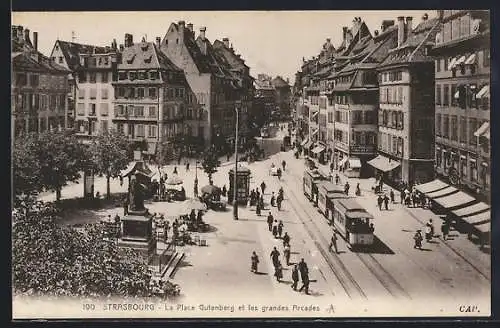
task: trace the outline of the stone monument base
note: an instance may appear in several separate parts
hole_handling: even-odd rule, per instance
[[[121,236],[118,240],[118,246],[121,247],[133,249],[148,258],[156,253],[156,239],[153,235],[152,228],[152,218],[146,209],[138,211],[129,211],[128,215],[124,216],[121,221]]]

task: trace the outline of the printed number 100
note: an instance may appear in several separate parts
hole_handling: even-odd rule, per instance
[[[95,310],[95,304],[90,304],[86,303],[81,306],[83,306],[83,310],[86,311],[91,311]]]

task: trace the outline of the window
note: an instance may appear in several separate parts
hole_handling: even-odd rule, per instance
[[[90,89],[90,99],[96,99],[97,97],[97,89],[93,88],[94,89]]]
[[[78,103],[77,106],[77,115],[80,116],[84,116],[85,114],[85,104],[83,103]]]
[[[79,72],[78,73],[78,81],[81,83],[86,83],[86,73],[85,71],[81,71]]]
[[[59,56],[59,63],[62,64],[63,62],[64,61],[62,56]]]
[[[133,117],[134,115],[134,105],[127,105],[127,114],[129,117]]]
[[[388,125],[389,117],[389,111],[384,110],[383,113],[383,125],[386,126]]]
[[[138,73],[138,78],[139,80],[143,80],[147,79],[147,73],[144,71],[142,71]]]
[[[449,60],[447,57],[445,58],[444,59],[443,71],[447,71],[448,69]]]
[[[59,103],[59,109],[63,110],[65,109],[66,101],[66,95],[64,94],[60,94],[59,97],[58,101]],[[36,99],[35,102],[36,104]]]
[[[116,105],[115,108],[115,116],[117,117],[124,116],[125,114],[124,105]]]
[[[123,134],[124,134],[124,124],[122,123],[117,123],[117,125],[116,125],[118,133]]]
[[[150,79],[154,80],[159,78],[159,75],[157,71],[150,71],[149,73]]]
[[[145,94],[145,89],[143,88],[137,88],[137,98],[144,98]]]
[[[478,128],[477,123],[477,119],[475,118],[469,118],[469,144],[472,145],[476,145],[477,143],[477,139],[474,135],[474,134]]]
[[[92,121],[91,124],[91,134],[97,134],[97,123],[99,122],[95,121]]]
[[[398,137],[397,142],[397,154],[398,156],[402,156],[403,154],[403,139],[402,137]]]
[[[94,72],[90,72],[89,75],[89,82],[92,83],[96,83],[96,73]]]
[[[467,89],[467,108],[477,108],[477,102],[476,95],[478,91],[477,85],[473,84],[471,84]]]
[[[375,124],[375,116],[373,111],[366,111],[364,113],[365,115],[364,120],[364,124]]]
[[[16,76],[16,85],[19,86],[26,86],[27,84],[27,79],[26,74],[22,73],[17,73]]]
[[[153,99],[156,99],[157,97],[157,91],[156,93],[157,89],[155,88],[149,88],[149,97]]]
[[[148,109],[148,116],[151,118],[156,118],[157,114],[157,108],[154,106],[150,106]]]
[[[101,75],[101,82],[103,83],[107,83],[109,79],[108,72],[102,72]]]
[[[107,56],[105,57],[104,58],[104,63],[105,65],[109,65],[109,57]]]
[[[397,128],[400,129],[404,129],[404,113],[402,112],[398,112],[398,124]]]
[[[39,75],[35,74],[30,74],[30,85],[34,87],[37,87],[39,84]]]
[[[467,140],[467,126],[466,119],[465,117],[461,117],[460,120],[460,134],[459,138],[460,143],[465,143]]]
[[[127,78],[127,72],[121,71],[118,74],[118,79],[121,80],[126,80]]]
[[[49,104],[50,110],[54,111],[56,107],[57,99],[56,95],[50,95],[49,100]],[[31,106],[31,101],[28,102],[29,106]]]
[[[393,128],[397,128],[398,113],[395,111],[394,110],[391,114],[391,124]]]
[[[353,114],[353,124],[362,124],[362,112],[358,110],[356,110],[352,112]]]
[[[402,104],[403,102],[403,89],[400,85],[398,88],[397,86],[398,98],[398,104]]]
[[[144,107],[142,106],[136,106],[134,112],[135,112],[135,116],[138,117],[144,117]]]
[[[35,109],[39,109],[40,105],[40,95],[38,94],[34,94],[33,97],[34,97],[33,100],[33,108]]]
[[[89,116],[95,116],[96,114],[96,105],[95,103],[91,103],[89,104],[90,108],[90,111]]]
[[[463,109],[467,108],[466,107],[467,93],[467,89],[465,85],[460,85],[457,87],[458,95],[458,106]]]
[[[108,103],[101,103],[100,106],[100,115],[103,116],[108,116],[108,112],[109,108],[108,107]]]
[[[125,88],[121,87],[117,87],[116,90],[117,98],[121,98],[125,96]]]
[[[456,141],[457,141],[458,131],[457,120],[457,116],[453,115],[452,117],[451,115],[451,140]]]
[[[129,79],[132,80],[132,81],[137,79],[137,72],[129,72]]]
[[[185,92],[184,88],[181,88],[177,91],[179,91],[179,96],[180,98],[184,98],[185,94]]]
[[[108,121],[104,120],[102,121],[101,122],[101,130],[102,132],[106,132],[108,129]]]
[[[436,162],[436,166],[440,168],[442,167],[442,154],[440,150],[436,149],[435,156]]]
[[[485,67],[489,67],[490,65],[490,49],[485,49],[483,52],[483,66]]]
[[[148,137],[151,138],[155,138],[157,135],[157,126],[155,125],[148,125]]]
[[[442,136],[446,138],[450,137],[449,136],[449,119],[448,115],[443,115],[443,131]]]
[[[436,114],[436,115],[435,132],[437,136],[441,136],[441,114]]]
[[[451,87],[451,105],[453,106],[457,106],[458,104],[458,99],[459,97],[457,95],[457,86],[454,84],[452,84]]]
[[[470,179],[472,182],[476,182],[478,178],[477,165],[477,164],[475,159],[470,159]]]
[[[140,137],[144,137],[145,135],[145,128],[143,124],[137,124],[136,127],[136,135]]]
[[[436,101],[435,99],[436,105],[441,105],[442,103],[442,98],[441,100],[442,95],[441,94],[442,86],[438,84],[436,86]]]
[[[436,70],[436,72],[440,72],[441,70],[441,59],[437,59],[435,62]]]
[[[167,91],[167,99],[171,99],[174,98],[174,89],[172,88],[168,88]]]

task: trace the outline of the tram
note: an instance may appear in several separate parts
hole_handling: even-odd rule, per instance
[[[303,188],[304,194],[309,200],[314,202],[315,205],[317,205],[318,189],[318,183],[328,179],[323,175],[316,169],[311,170],[307,168],[304,172],[303,183]]]
[[[328,211],[329,205],[334,199],[341,198],[345,198],[346,196],[344,192],[343,187],[336,185],[328,181],[318,183],[318,200],[317,204],[319,212],[323,214],[328,219]]]
[[[367,247],[373,244],[374,240],[374,233],[373,224],[371,224],[371,220],[373,220],[373,216],[369,213],[353,199],[350,198],[338,199],[333,200],[332,209],[332,224],[346,241],[351,249]]]

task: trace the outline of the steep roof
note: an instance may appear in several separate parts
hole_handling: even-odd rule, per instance
[[[392,49],[382,62],[379,67],[397,64],[415,62],[430,61],[433,59],[426,55],[424,46],[434,44],[436,34],[439,32],[439,19],[433,18],[434,19],[429,19],[422,22],[414,29],[406,41],[399,47]]]
[[[201,51],[201,55],[199,59],[203,61],[206,67],[208,72],[220,77],[231,77],[227,72],[226,73],[222,64],[218,62],[218,56],[215,51],[211,43],[208,38],[202,38],[198,36],[196,43],[199,49],[205,49],[205,51]]]
[[[71,72],[63,67],[50,60],[49,58],[38,52],[30,51],[25,51],[21,52],[12,53],[11,59],[12,59],[13,70],[27,71],[48,72],[54,74],[67,74]]]
[[[103,54],[108,53],[112,51],[111,47],[107,46],[99,46],[77,43],[59,40],[57,40],[55,45],[59,46],[67,63],[68,63],[68,67],[73,68],[80,65],[79,56],[82,54]]]
[[[122,53],[122,61],[118,66],[119,69],[162,69],[170,71],[183,71],[178,67],[165,55],[159,50],[153,42],[139,42],[141,43],[136,43],[124,49]]]
[[[290,87],[290,85],[280,76],[276,76],[271,82],[272,86],[275,88],[283,88]]]

